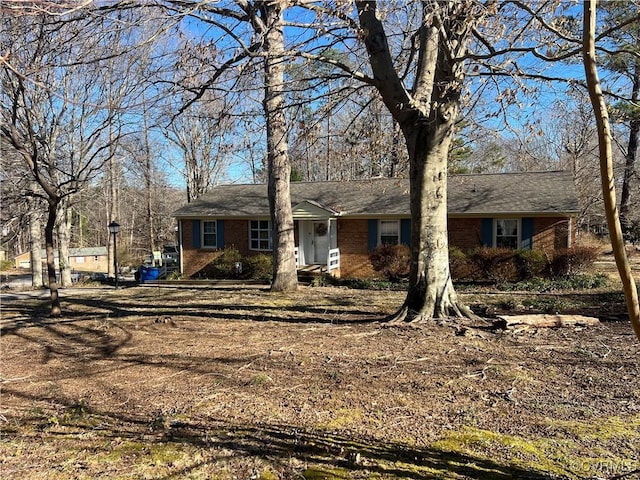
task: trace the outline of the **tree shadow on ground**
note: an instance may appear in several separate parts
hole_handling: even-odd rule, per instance
[[[422,448],[396,443],[384,443],[372,438],[366,438],[317,430],[309,431],[293,425],[279,424],[239,424],[215,418],[173,421],[162,418],[138,418],[117,413],[94,411],[89,406],[59,399],[64,406],[62,414],[56,418],[55,424],[51,424],[51,417],[29,418],[22,421],[41,432],[41,441],[55,442],[59,428],[66,427],[64,438],[75,437],[79,443],[78,448],[91,448],[93,455],[109,454],[107,442],[114,439],[130,441],[158,449],[174,445],[185,446],[208,452],[219,452],[219,455],[197,455],[198,460],[187,460],[165,474],[145,477],[163,480],[188,477],[195,473],[225,471],[229,464],[217,466],[218,462],[230,458],[246,465],[242,460],[256,459],[266,468],[284,475],[280,478],[352,478],[346,475],[373,475],[377,478],[407,478],[419,480],[450,478],[486,480],[525,479],[536,480],[550,480],[559,478],[540,471],[502,463],[464,453],[432,448]],[[8,439],[19,436],[20,424],[4,432]],[[83,444],[97,438],[107,441],[101,446]],[[37,401],[46,399],[29,395],[28,400]],[[96,423],[100,426],[100,436],[95,437]],[[292,458],[298,462],[292,467]]]
[[[241,426],[227,425],[213,433],[192,425],[178,423],[164,435],[168,441],[184,441],[227,449],[248,455],[269,458],[276,463],[281,463],[293,456],[311,465],[330,468],[337,467],[346,471],[418,479],[427,479],[459,477],[474,479],[536,479],[541,480],[554,478],[543,473],[500,464],[488,459],[483,459],[456,452],[449,452],[432,448],[417,448],[399,444],[378,442],[374,439],[352,437],[317,431],[304,431],[289,425],[269,425]],[[180,474],[187,474],[192,466]]]
[[[3,323],[2,330],[4,334],[10,334],[20,329],[35,326],[39,327],[86,319],[106,320],[129,317],[148,318],[197,318],[208,317],[220,320],[269,321],[277,321],[291,323],[338,323],[342,324],[380,321],[385,317],[373,308],[368,310],[360,305],[351,305],[343,299],[336,301],[334,305],[315,306],[311,305],[234,305],[212,302],[162,304],[157,302],[146,304],[138,299],[98,298],[79,297],[64,297],[64,314],[62,318],[54,319],[48,317],[48,309],[44,304],[34,306],[33,302],[14,303],[4,312],[19,318]]]

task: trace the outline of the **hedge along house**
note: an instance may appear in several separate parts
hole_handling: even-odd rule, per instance
[[[369,252],[382,243],[409,244],[411,230],[409,188],[409,180],[396,178],[338,182],[291,182],[291,196],[295,233],[296,259],[299,268],[318,267],[336,276],[364,278],[375,276],[368,257]],[[575,236],[575,216],[578,211],[578,204],[572,176],[569,172],[549,172],[463,175],[450,176],[448,186],[449,244],[466,251],[482,246],[541,250],[551,254],[558,249],[572,246]],[[197,200],[177,210],[173,215],[178,219],[181,254],[181,272],[187,276],[199,276],[216,257],[222,248],[233,246],[244,256],[272,252],[272,236],[266,185],[220,185]]]

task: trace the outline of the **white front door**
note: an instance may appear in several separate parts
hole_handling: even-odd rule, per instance
[[[320,264],[325,264],[327,259],[328,251],[328,228],[327,221],[313,221],[313,255],[314,253],[313,263]]]

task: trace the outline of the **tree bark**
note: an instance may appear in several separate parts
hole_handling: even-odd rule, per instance
[[[617,210],[613,169],[612,139],[607,107],[600,84],[596,62],[595,47],[596,0],[588,0],[584,2],[583,23],[583,61],[590,99],[593,106],[597,127],[599,148],[601,181],[608,229],[616,263],[622,283],[627,307],[633,330],[640,342],[640,309],[637,290],[625,249],[621,226]]]
[[[61,310],[58,288],[58,284],[56,276],[54,246],[54,233],[57,217],[57,213],[59,205],[59,198],[50,196],[48,204],[48,213],[47,222],[45,228],[45,244],[48,284],[50,292],[51,304],[51,317],[61,317]]]
[[[41,253],[42,249],[42,237],[40,212],[37,207],[36,202],[32,199],[29,203],[30,212],[29,217],[30,243],[31,247],[30,252],[32,275],[32,288],[37,289],[42,288],[43,284],[43,280],[42,257]]]
[[[288,154],[287,139],[287,128],[285,115],[284,74],[285,67],[282,4],[278,2],[264,2],[261,8],[266,29],[264,36],[264,52],[265,92],[264,103],[267,131],[268,191],[272,229],[274,264],[273,277],[271,291],[293,291],[297,289],[298,283],[294,249],[294,229],[290,193],[290,180],[291,168]]]
[[[60,203],[58,210],[57,228],[58,232],[58,253],[59,261],[60,281],[61,287],[70,287],[72,283],[71,276],[71,270],[69,248],[70,239],[69,230],[69,223],[68,198]]]

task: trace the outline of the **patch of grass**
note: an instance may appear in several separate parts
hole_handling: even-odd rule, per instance
[[[343,469],[338,468],[318,467],[310,467],[302,472],[302,477],[306,480],[337,480],[350,479],[351,477],[348,471]]]
[[[524,299],[522,303],[523,305],[531,310],[541,311],[545,313],[553,314],[565,311],[573,306],[570,301],[566,299],[558,297],[543,297],[541,298],[536,298]]]
[[[558,428],[583,439],[588,439],[606,441],[616,439],[634,440],[640,444],[640,415],[635,417],[624,419],[616,416],[603,419],[596,423],[586,423],[575,421],[561,421],[548,419],[549,425]]]
[[[251,385],[258,386],[273,383],[273,379],[268,375],[263,373],[255,375],[251,378],[250,383]]]
[[[328,430],[336,430],[348,428],[348,427],[361,422],[364,417],[362,410],[355,408],[341,408],[332,414],[332,418],[322,427]]]
[[[279,477],[275,474],[269,470],[264,470],[257,478],[257,480],[279,480]]]
[[[50,425],[60,426],[83,427],[94,427],[100,424],[102,420],[99,416],[92,415],[89,407],[85,399],[80,399],[78,402],[68,407],[59,415],[53,415],[47,419]]]
[[[497,286],[498,290],[505,291],[528,291],[543,292],[563,290],[576,290],[600,288],[608,286],[609,282],[609,278],[605,274],[600,273],[596,274],[578,274],[555,278],[543,278],[537,277],[518,282],[508,282],[502,283]]]
[[[323,286],[332,285],[358,290],[370,290],[393,291],[406,291],[408,283],[404,282],[392,282],[387,280],[371,279],[364,279],[352,278],[340,279],[328,276],[324,277]]]
[[[530,438],[504,434],[498,432],[470,427],[465,427],[460,430],[452,432],[442,439],[434,443],[431,447],[447,452],[472,455],[478,458],[490,459],[491,452],[509,451],[510,465],[528,471],[538,471],[573,478],[583,478],[608,469],[617,473],[633,470],[640,467],[638,459],[630,460],[630,456],[617,455],[609,450],[603,444],[598,450],[601,456],[588,456],[595,453],[582,451],[574,441],[565,435]],[[599,422],[558,421],[549,419],[549,426],[571,431],[577,437],[602,441],[622,439],[628,440],[632,444],[636,444],[640,439],[640,417],[629,420],[612,417]]]

